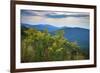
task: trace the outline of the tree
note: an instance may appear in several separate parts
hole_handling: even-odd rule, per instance
[[[85,59],[85,55],[84,54],[81,50],[77,43],[78,42],[70,42],[66,39],[64,37],[64,30],[62,30],[56,31],[55,35],[51,35],[46,28],[44,31],[41,31],[31,28],[28,29],[25,29],[21,31],[21,35],[23,36],[21,39],[21,61],[24,62],[35,62],[50,61],[55,61],[70,60],[76,60]]]

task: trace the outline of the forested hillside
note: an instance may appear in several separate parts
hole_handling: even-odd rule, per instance
[[[37,62],[52,61],[57,61],[72,60],[82,60],[87,58],[87,55],[81,50],[79,44],[78,46],[77,42],[70,42],[66,39],[64,37],[64,30],[55,31],[57,32],[53,35],[50,34],[47,29],[46,29],[42,31],[40,31],[34,28],[31,28],[21,27],[21,62]]]

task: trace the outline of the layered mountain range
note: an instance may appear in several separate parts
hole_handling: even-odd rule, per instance
[[[46,24],[39,24],[35,25],[25,24],[21,24],[21,28],[34,28],[40,31],[42,31],[46,29],[48,29],[48,32],[51,34],[55,34],[56,32],[56,31],[60,30],[64,30],[64,37],[70,41],[71,42],[75,42],[80,46],[82,50],[88,54],[89,54],[89,29],[82,28],[76,27],[67,27],[65,26],[61,27],[57,27],[52,25]]]

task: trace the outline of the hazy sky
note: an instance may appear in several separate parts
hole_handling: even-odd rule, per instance
[[[58,27],[64,27],[62,26],[71,27],[76,27],[85,28],[89,29],[90,20],[89,15],[89,13],[77,12],[64,12],[58,11],[60,12],[56,11],[42,11],[28,10],[21,10],[21,23],[24,23],[33,25],[42,24],[46,25],[47,24],[52,25]]]

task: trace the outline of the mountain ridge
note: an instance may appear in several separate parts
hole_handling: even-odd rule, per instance
[[[47,27],[52,27],[57,29],[61,29],[64,28],[62,29],[66,28],[69,29],[71,28],[74,29],[72,28],[77,29],[83,29],[90,30],[86,28],[76,27],[71,27],[65,26],[59,27],[48,24],[34,24],[36,25],[29,24],[21,23],[21,25],[27,27],[27,28],[38,27],[42,27],[44,29]]]
[[[26,24],[22,24],[22,26],[24,26],[28,28],[34,28],[40,31],[45,30],[43,29],[48,29],[48,32],[51,34],[55,34],[56,32],[56,31],[60,30],[64,30],[64,34],[65,32],[64,37],[70,41],[71,42],[77,42],[80,47],[88,53],[89,53],[89,29],[82,28],[78,27],[64,27],[66,26],[59,28],[60,27],[56,27],[51,25],[45,24],[47,25],[43,24],[33,25]]]

